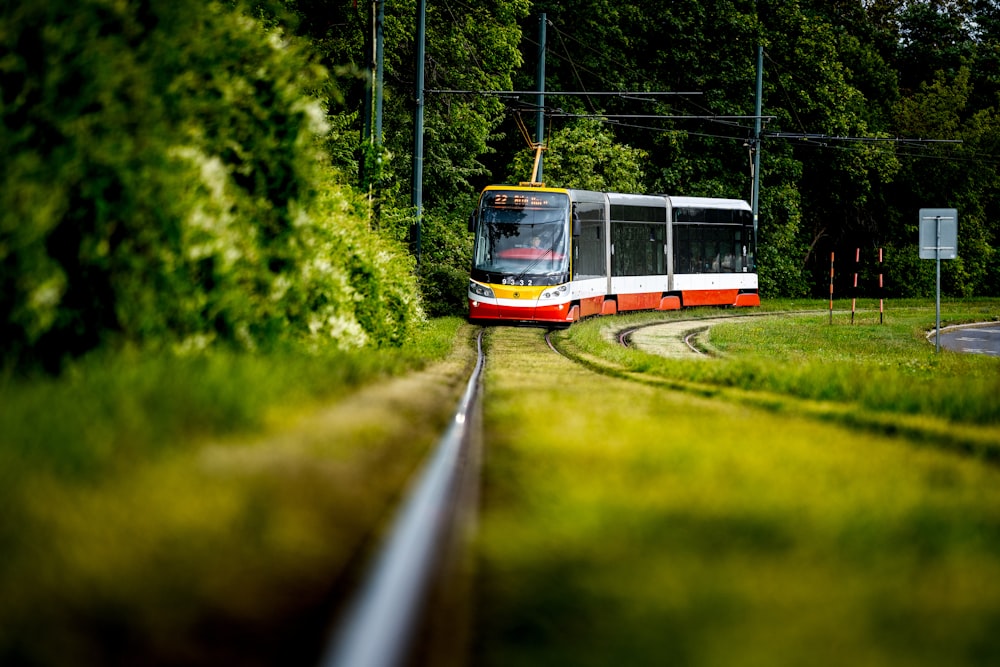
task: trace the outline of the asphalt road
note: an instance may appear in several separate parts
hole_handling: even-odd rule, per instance
[[[956,351],[994,356],[1000,356],[1000,322],[986,325],[977,325],[943,328],[940,334],[940,343],[942,348]],[[933,335],[928,338],[933,344],[934,340]]]

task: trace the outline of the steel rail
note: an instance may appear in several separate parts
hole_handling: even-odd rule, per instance
[[[706,327],[701,329],[694,331],[690,333],[684,337],[683,342],[695,353],[706,357],[705,352],[699,349],[691,342],[693,338],[709,329]]]
[[[562,355],[562,352],[559,351],[552,342],[551,338],[552,330],[547,330],[544,337],[546,343],[551,350],[556,353]]]
[[[645,323],[631,325],[625,328],[617,330],[615,334],[621,347],[632,348],[632,336],[641,329],[667,324],[700,323],[711,320],[733,320],[759,318],[779,315],[800,314],[808,314],[821,311],[767,311],[765,312],[743,312],[736,314],[721,314],[704,317],[685,317],[674,319],[653,320]],[[679,339],[692,352],[702,356],[711,356],[699,348],[691,341],[699,334],[704,333],[711,325],[701,327],[688,333]]]
[[[618,332],[618,340],[620,345],[627,348],[631,348],[631,339],[633,334],[641,329],[653,326],[664,324],[664,322],[655,322],[657,323],[645,324],[624,329]],[[694,353],[705,356],[705,353],[699,349],[691,342],[692,338],[705,331],[708,327],[704,327],[689,333],[682,339],[684,344]],[[697,321],[696,318],[691,320],[675,320],[678,322],[692,321]]]
[[[436,565],[443,556],[444,535],[448,527],[451,501],[459,488],[463,461],[467,458],[470,429],[479,398],[484,358],[481,330],[477,338],[477,362],[449,426],[437,444],[432,456],[409,491],[376,558],[357,595],[352,601],[321,658],[320,667],[397,667],[403,664],[414,641]]]

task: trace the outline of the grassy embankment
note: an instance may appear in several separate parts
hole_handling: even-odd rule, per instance
[[[754,320],[713,328],[707,343],[722,356],[695,360],[664,359],[612,345],[601,331],[609,321],[591,320],[555,337],[562,349],[587,357],[590,369],[547,350],[538,330],[499,329],[491,332],[487,401],[487,466],[481,536],[481,592],[477,665],[511,665],[979,665],[1000,662],[1000,471],[988,447],[962,454],[938,427],[942,421],[977,442],[1000,441],[1000,359],[945,353],[937,356],[922,334],[933,322],[933,304],[896,304],[880,327],[876,313],[854,327],[838,312],[831,327],[823,312],[788,320]],[[945,304],[947,322],[994,319],[1000,312],[996,301]],[[645,315],[614,321],[616,327],[665,315]]]
[[[0,663],[49,665],[160,664],[288,664],[314,650],[326,618],[318,613],[342,584],[345,571],[450,415],[473,353],[461,334],[456,342],[459,319],[433,321],[405,349],[343,353],[310,357],[213,354],[187,358],[130,356],[84,359],[59,380],[4,378],[0,386],[0,591]]]
[[[651,322],[691,317],[748,316],[752,318],[712,327],[710,337],[699,334],[694,341],[710,354],[723,353],[726,362],[705,364],[693,355],[666,359],[660,356],[607,344],[606,327],[580,327],[569,339],[566,346],[605,372],[624,374],[637,373],[642,381],[740,400],[779,411],[801,413],[883,432],[900,433],[994,458],[1000,457],[1000,433],[994,428],[998,419],[997,394],[1000,389],[1000,360],[983,356],[951,353],[935,354],[924,334],[935,325],[933,306],[917,301],[896,302],[882,325],[877,311],[859,311],[852,326],[849,311],[835,309],[832,326],[824,303],[770,302],[768,309],[805,310],[815,305],[815,312],[779,319],[756,317],[763,312],[702,310],[664,316],[641,314],[628,319],[637,326]],[[994,299],[946,303],[941,324],[994,321],[1000,318],[1000,305]]]

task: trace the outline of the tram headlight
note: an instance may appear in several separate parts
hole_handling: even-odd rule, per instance
[[[487,298],[494,298],[495,296],[491,288],[470,280],[469,287],[470,292],[476,295]]]
[[[542,293],[541,299],[558,299],[568,296],[569,286],[564,284]]]

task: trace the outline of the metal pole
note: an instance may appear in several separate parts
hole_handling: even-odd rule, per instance
[[[884,324],[884,293],[883,270],[882,266],[883,258],[883,248],[879,248],[878,256],[879,268],[879,302],[880,324]]]
[[[546,33],[546,14],[541,12],[539,20],[539,37],[538,64],[536,74],[536,86],[538,91],[537,100],[536,125],[536,140],[537,144],[543,144],[545,139],[544,127],[545,79]],[[533,178],[538,182],[542,182],[543,163],[540,150],[537,154],[537,166]]]
[[[754,239],[754,256],[756,259],[756,247],[758,234],[759,204],[760,158],[762,125],[761,121],[762,111],[763,50],[763,46],[758,45],[757,52],[756,90],[754,133],[753,144],[754,148],[753,163],[752,208]]]
[[[359,186],[364,190],[368,190],[368,175],[366,167],[366,155],[367,147],[372,143],[372,105],[374,57],[373,35],[374,5],[371,6],[367,17],[368,21],[364,42],[364,51],[366,59],[364,93],[362,116],[361,142],[364,147],[358,167]]]
[[[426,4],[426,0],[419,0],[417,22],[417,44],[416,67],[414,143],[413,168],[413,205],[415,212],[414,226],[412,232],[412,239],[418,272],[421,264],[422,185],[422,179],[424,152],[423,142],[424,81]]]
[[[376,179],[374,183],[375,194],[372,203],[372,214],[375,229],[380,226],[382,193],[381,189],[382,181],[383,138],[382,119],[383,114],[384,68],[384,0],[377,0],[377,8],[375,22],[375,106],[374,133],[374,145],[376,149],[375,158],[376,162],[375,173]]]
[[[940,353],[940,331],[941,327],[940,314],[940,297],[941,289],[940,285],[941,271],[941,260],[940,256],[941,248],[941,216],[936,216],[936,241],[935,245],[936,263],[936,328],[935,332],[936,344],[936,353]]]
[[[377,0],[377,13],[375,23],[375,99],[375,143],[380,146],[383,138],[382,127],[383,97],[384,43],[384,10],[385,0]]]

